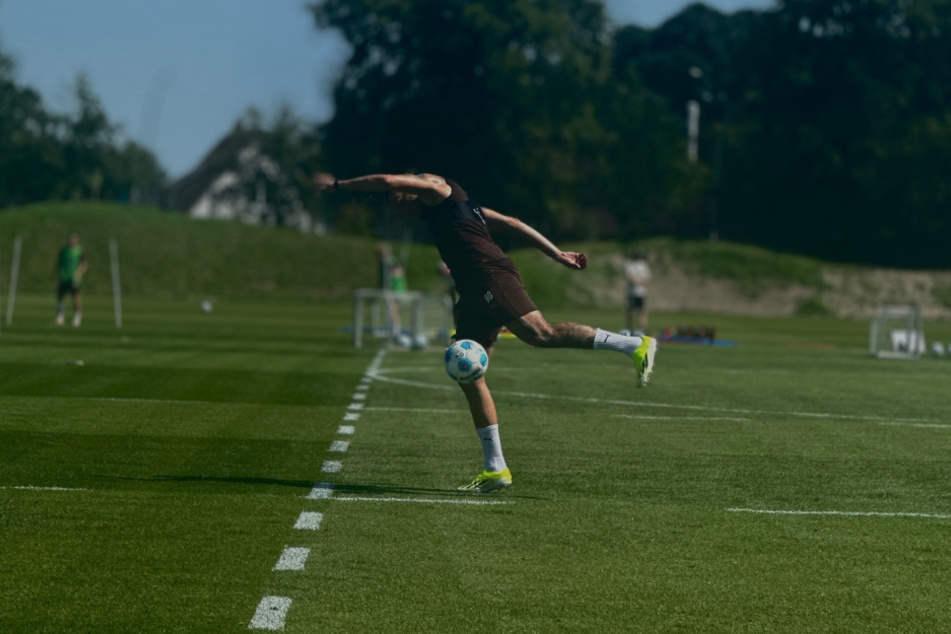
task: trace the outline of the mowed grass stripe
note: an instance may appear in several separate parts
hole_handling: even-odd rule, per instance
[[[261,597],[275,566],[275,545],[287,541],[303,499],[312,488],[320,458],[335,437],[341,411],[371,356],[352,353],[334,315],[298,305],[241,308],[223,331],[191,311],[142,329],[141,301],[126,302],[126,326],[121,333],[97,326],[95,303],[87,315],[88,328],[54,330],[43,313],[32,322],[28,297],[13,329],[4,328],[0,376],[0,486],[87,488],[81,492],[0,489],[0,593],[16,604],[0,613],[0,631],[60,632],[65,631],[235,631],[248,628],[248,608]],[[262,323],[284,332],[270,345]],[[310,342],[295,354],[288,352],[294,338]],[[67,365],[80,357],[84,366]]]

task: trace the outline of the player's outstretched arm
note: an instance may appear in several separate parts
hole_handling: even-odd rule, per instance
[[[376,192],[387,192],[391,191],[417,195],[421,201],[427,204],[437,204],[446,198],[451,194],[451,188],[442,177],[431,174],[376,174],[362,176],[350,179],[338,180],[332,174],[319,172],[312,179],[313,184],[319,191]]]
[[[554,260],[570,268],[577,270],[585,269],[587,263],[586,254],[562,251],[540,232],[516,218],[502,214],[494,210],[482,207],[490,231],[502,231],[517,234],[529,240],[534,246]]]

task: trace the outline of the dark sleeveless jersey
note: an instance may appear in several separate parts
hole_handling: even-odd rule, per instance
[[[439,204],[432,206],[422,205],[422,219],[428,226],[440,255],[449,268],[460,294],[473,291],[482,292],[485,281],[498,272],[518,273],[516,267],[493,240],[487,229],[483,212],[479,206],[470,201],[465,191],[454,181],[445,179],[452,189],[450,196]]]

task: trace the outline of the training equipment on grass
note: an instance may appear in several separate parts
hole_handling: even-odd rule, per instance
[[[918,359],[926,350],[922,313],[916,306],[883,306],[876,312],[870,321],[869,352],[870,356],[888,359]]]
[[[398,292],[380,289],[357,289],[354,293],[353,334],[353,347],[362,348],[364,335],[395,341],[404,337],[407,347],[423,341],[439,341],[448,344],[453,327],[452,301],[448,294],[413,291]]]
[[[461,384],[469,384],[474,382],[484,375],[488,368],[489,358],[483,346],[472,340],[461,340],[453,343],[447,348],[444,359],[446,371],[449,376]]]

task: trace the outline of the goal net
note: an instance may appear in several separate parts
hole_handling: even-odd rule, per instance
[[[448,345],[453,328],[452,300],[447,294],[413,291],[399,292],[377,289],[357,289],[354,293],[353,328],[353,347],[362,348],[365,337],[372,337],[418,348],[437,342]]]
[[[915,306],[886,306],[879,309],[872,318],[870,324],[869,355],[878,358],[901,359],[917,359],[925,350],[922,312]]]

